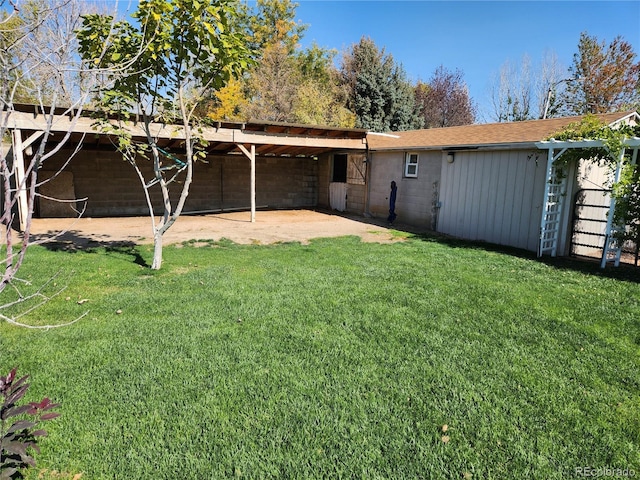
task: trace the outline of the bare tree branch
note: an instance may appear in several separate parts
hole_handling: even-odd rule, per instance
[[[22,295],[18,286],[21,282],[18,275],[29,247],[51,241],[66,232],[60,232],[47,238],[31,239],[31,226],[36,198],[71,204],[83,202],[82,209],[72,208],[81,217],[86,207],[86,199],[57,199],[38,191],[42,186],[55,180],[79,152],[83,137],[65,158],[62,149],[68,144],[85,107],[90,104],[92,92],[106,72],[92,72],[78,55],[76,30],[80,27],[82,14],[95,11],[95,7],[81,0],[35,0],[27,1],[11,0],[11,10],[0,19],[0,137],[4,141],[11,136],[11,146],[3,142],[0,148],[0,188],[2,195],[0,223],[3,241],[0,245],[2,272],[0,280],[0,293],[9,287],[19,295],[15,301],[0,302],[0,311],[9,308],[13,311],[22,304],[25,308],[16,313],[0,315],[1,319],[13,325],[29,328],[44,329],[73,324],[87,313],[72,321],[57,325],[30,326],[23,319],[64,290],[60,289],[52,294],[45,293],[52,280],[44,281],[34,294]],[[34,113],[44,119],[44,126],[26,140],[11,119],[20,103],[33,104]],[[38,179],[41,168],[54,156],[63,162],[48,179]],[[65,132],[51,141],[54,123],[61,113],[69,119]]]

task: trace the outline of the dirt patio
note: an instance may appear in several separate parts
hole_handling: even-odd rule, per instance
[[[390,242],[400,240],[396,231],[419,232],[401,224],[388,225],[384,220],[339,214],[334,212],[307,210],[277,210],[273,211],[257,211],[255,224],[250,222],[250,212],[245,211],[200,215],[182,215],[164,235],[164,245],[179,243],[190,240],[218,240],[225,238],[240,244],[267,244],[296,241],[305,243],[314,238],[354,235],[361,237],[364,242]],[[150,217],[121,217],[119,218],[60,218],[34,219],[31,231],[34,240],[44,240],[48,238],[55,242],[84,246],[94,244],[119,243],[145,244],[153,243]]]

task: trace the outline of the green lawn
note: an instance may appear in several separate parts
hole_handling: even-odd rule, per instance
[[[640,474],[640,275],[631,268],[599,270],[596,266],[559,261],[541,262],[526,254],[419,237],[392,244],[367,244],[350,237],[315,241],[308,245],[241,246],[223,242],[202,247],[166,246],[163,271],[154,272],[142,265],[151,260],[151,247],[102,249],[74,252],[33,248],[20,275],[35,282],[62,271],[58,284],[68,283],[68,290],[28,318],[32,323],[64,322],[90,309],[89,314],[71,327],[37,332],[0,324],[0,368],[4,375],[13,366],[31,377],[30,401],[46,395],[61,403],[61,417],[49,423],[38,464],[48,478],[106,479],[313,478],[554,479],[575,477],[576,468],[626,468]]]

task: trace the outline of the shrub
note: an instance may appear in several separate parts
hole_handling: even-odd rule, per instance
[[[26,382],[28,375],[16,380],[16,367],[5,377],[0,376],[0,398],[2,402],[0,409],[0,480],[22,478],[22,470],[36,465],[31,450],[40,451],[37,442],[38,438],[46,435],[46,430],[36,429],[40,422],[58,417],[59,413],[50,411],[59,405],[53,403],[46,396],[40,403],[32,402],[22,405],[16,405],[25,395],[29,387]]]

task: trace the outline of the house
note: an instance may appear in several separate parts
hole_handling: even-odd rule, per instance
[[[368,176],[365,212],[377,217],[387,217],[390,181],[398,184],[396,210],[400,221],[429,228],[441,233],[464,239],[482,241],[545,253],[565,255],[569,253],[572,219],[572,205],[567,205],[565,199],[573,200],[575,192],[586,186],[606,191],[604,171],[579,165],[580,176],[573,170],[567,172],[562,185],[550,185],[554,180],[551,157],[570,145],[542,141],[582,117],[572,117],[518,122],[474,125],[410,131],[368,136]],[[636,112],[600,115],[607,124],[627,123],[636,125],[640,119]],[[540,244],[542,236],[551,241]],[[555,212],[546,211],[552,203]]]

